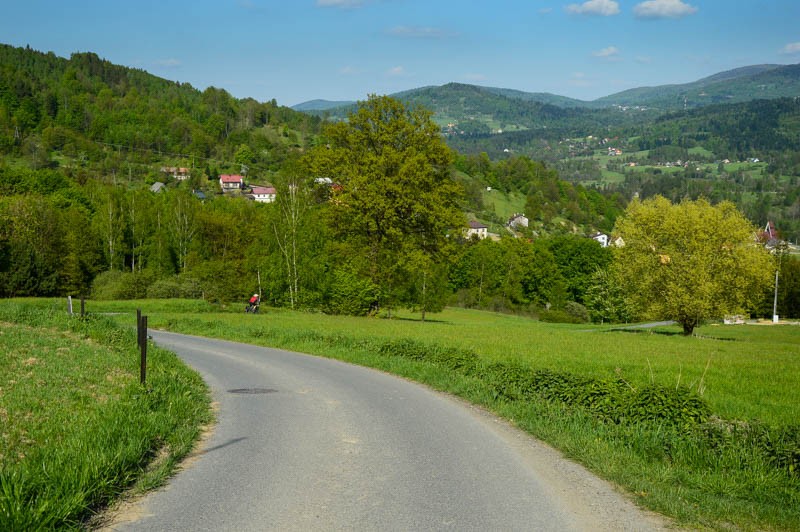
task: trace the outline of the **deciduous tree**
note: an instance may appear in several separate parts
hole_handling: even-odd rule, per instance
[[[624,239],[624,245],[616,250],[614,265],[628,295],[648,317],[675,320],[683,327],[684,334],[689,335],[704,320],[744,311],[755,303],[774,274],[773,260],[755,238],[756,229],[730,202],[724,202],[714,206],[703,199],[695,201],[686,200],[674,205],[667,199],[659,197],[631,203],[622,218],[617,221],[616,234]]]
[[[403,260],[405,254],[421,252],[435,262],[442,261],[449,243],[448,235],[456,234],[465,223],[458,205],[461,190],[451,174],[452,153],[444,142],[430,112],[419,108],[408,108],[401,102],[390,97],[370,96],[347,121],[331,125],[325,132],[327,143],[314,149],[310,162],[315,176],[332,178],[339,192],[331,197],[329,224],[334,236],[346,249],[347,262],[381,288],[382,304],[390,306],[397,300],[398,288],[409,275],[403,266],[420,262]]]

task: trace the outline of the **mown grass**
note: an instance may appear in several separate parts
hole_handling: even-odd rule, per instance
[[[260,315],[245,315],[239,305],[217,310],[210,306],[187,312],[189,303],[140,301],[128,303],[92,303],[92,309],[129,311],[123,318],[131,322],[135,306],[146,310],[152,326],[186,333],[223,338],[333,357],[399,374],[488,407],[626,490],[639,504],[673,518],[679,526],[752,530],[800,530],[800,478],[785,464],[799,458],[798,433],[790,430],[797,423],[800,394],[800,326],[705,326],[697,330],[698,337],[684,338],[675,326],[640,332],[614,331],[611,327],[543,324],[519,317],[451,308],[423,323],[411,313],[395,313],[395,319],[335,317],[265,308]],[[520,387],[497,382],[497,376],[519,367],[606,382],[623,382],[634,390],[656,385],[665,390],[688,387],[706,401],[713,415],[706,423],[691,425],[662,422],[608,422],[582,407],[523,394]]]
[[[203,424],[211,421],[209,390],[197,374],[185,367],[172,353],[153,348],[149,349],[150,367],[146,386],[140,385],[135,333],[130,327],[121,327],[103,316],[71,317],[54,302],[0,300],[0,530],[83,529],[89,520],[127,489],[144,490],[162,483],[180,459],[189,452]]]

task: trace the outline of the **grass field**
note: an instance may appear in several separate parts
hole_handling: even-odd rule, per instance
[[[626,490],[637,503],[675,519],[676,525],[694,528],[757,530],[800,530],[800,479],[793,465],[800,457],[800,409],[800,326],[705,326],[696,330],[697,337],[683,337],[677,328],[668,327],[644,332],[616,331],[607,326],[545,324],[519,317],[451,308],[422,323],[415,314],[399,312],[394,319],[341,317],[265,308],[260,315],[243,314],[243,304],[221,309],[198,301],[140,301],[132,302],[89,302],[89,312],[115,312],[119,324],[133,326],[136,307],[148,314],[151,327],[265,345],[333,357],[403,375],[485,406]],[[528,377],[519,368],[598,385],[613,381],[633,390],[645,390],[656,384],[656,400],[676,389],[689,390],[708,404],[712,416],[707,423],[690,426],[659,421],[633,422],[604,420],[584,408],[524,393],[517,385]],[[668,396],[664,408],[672,407]]]
[[[525,196],[515,193],[507,194],[497,190],[488,191],[484,190],[483,195],[483,200],[486,210],[493,210],[501,219],[509,219],[513,214],[524,212],[525,202]]]
[[[739,325],[735,326],[709,325],[696,330],[697,337],[683,337],[678,326],[638,332],[614,331],[608,326],[548,324],[516,316],[452,308],[423,322],[415,315],[401,312],[396,319],[371,319],[313,314],[276,309],[254,317],[233,311],[221,321],[215,313],[174,313],[165,308],[151,313],[151,326],[196,334],[222,335],[225,329],[237,330],[242,339],[264,343],[281,341],[287,331],[309,330],[324,335],[346,335],[351,338],[381,341],[404,338],[472,350],[486,362],[511,361],[533,368],[545,368],[609,378],[620,375],[637,387],[653,382],[667,386],[685,385],[702,390],[703,397],[719,415],[728,419],[756,419],[775,424],[796,423],[800,418],[800,326]],[[147,310],[148,302],[112,304],[115,310],[130,312],[136,303]],[[98,302],[92,305],[104,308],[110,304]]]
[[[0,531],[81,529],[98,512],[128,489],[146,490],[161,484],[193,446],[202,424],[211,421],[208,392],[202,380],[167,351],[151,349],[152,367],[146,386],[140,385],[135,334],[130,328],[119,328],[104,317],[69,317],[66,312],[45,301],[25,302],[0,300]]]

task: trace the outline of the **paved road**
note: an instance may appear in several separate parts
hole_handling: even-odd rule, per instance
[[[608,486],[548,448],[483,411],[445,395],[380,372],[326,359],[283,351],[162,332],[152,332],[155,342],[176,352],[208,381],[218,408],[218,424],[197,455],[166,486],[120,511],[106,529],[130,531],[179,530],[195,531],[432,530],[484,531],[499,530],[659,530],[666,524],[656,516],[643,513]]]

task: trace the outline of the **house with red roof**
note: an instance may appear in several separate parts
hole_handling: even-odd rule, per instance
[[[257,202],[266,203],[270,203],[275,201],[277,194],[275,187],[252,186],[249,196]]]
[[[237,190],[241,190],[244,186],[244,180],[243,176],[239,175],[230,175],[224,174],[219,176],[219,180],[221,188],[223,192]]]

